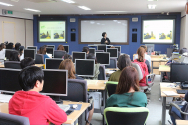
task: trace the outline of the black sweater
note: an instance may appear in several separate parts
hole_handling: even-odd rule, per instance
[[[105,44],[109,45],[110,43],[109,37],[108,39],[107,36],[105,40],[105,38],[102,38],[101,40],[101,44]],[[106,39],[108,41],[108,43],[105,43]]]

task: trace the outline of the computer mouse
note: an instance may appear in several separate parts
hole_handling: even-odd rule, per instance
[[[75,103],[72,107],[74,108],[72,109],[75,109],[79,106],[76,104]]]

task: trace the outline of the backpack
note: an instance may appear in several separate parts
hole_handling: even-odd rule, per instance
[[[145,58],[144,62],[140,62],[136,59],[135,58],[134,63],[138,64],[142,72],[143,77],[144,78],[139,81],[139,82],[141,86],[146,86],[146,76],[149,75],[148,70],[148,66],[147,68],[146,62],[145,64],[146,60]]]

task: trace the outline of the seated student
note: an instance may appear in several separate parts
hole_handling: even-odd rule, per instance
[[[22,60],[21,61],[20,65],[22,69],[23,69],[28,66],[34,66],[35,64],[35,60],[30,57],[26,57]]]
[[[0,62],[3,63],[4,63],[5,55],[5,51],[4,47],[5,49],[5,45],[6,44],[2,43],[0,45]]]
[[[130,58],[127,54],[124,54],[120,56],[118,60],[118,65],[117,63],[119,70],[111,74],[111,75],[108,81],[114,81],[118,82],[119,80],[119,78],[123,69],[128,66],[131,66],[132,64]]]
[[[183,54],[188,53],[188,52],[187,48],[182,48],[179,52],[179,54]]]
[[[66,59],[60,63],[59,69],[63,69],[68,70],[68,79],[77,79],[84,80],[84,79],[78,76],[77,75],[75,71],[75,68],[73,63],[71,59]],[[89,114],[87,124],[85,125],[90,125],[90,122],[92,118],[94,110],[94,106],[92,105],[87,109],[89,110]]]
[[[131,66],[127,66],[129,67],[124,68],[121,73],[119,80],[119,82],[117,86],[115,94],[111,95],[107,100],[106,105],[106,107],[146,107],[147,105],[147,98],[145,93],[141,92],[139,92],[139,78],[137,70],[133,67]]]
[[[45,45],[41,47],[40,46],[39,53],[39,54],[43,54],[44,56],[44,62],[45,64],[45,60],[46,58],[50,58],[46,53],[46,45]]]
[[[28,117],[31,125],[44,125],[49,124],[50,121],[54,124],[61,124],[67,121],[67,116],[65,112],[48,96],[42,95],[38,92],[42,91],[44,83],[44,74],[41,68],[33,66],[29,66],[25,68],[19,73],[19,83],[20,85],[23,90],[19,91],[16,92],[10,100],[9,103],[9,114],[17,115],[21,116]]]
[[[20,61],[20,55],[18,51],[12,51],[10,54],[9,62],[10,61]]]
[[[23,50],[24,50],[24,46],[20,46],[19,49],[20,56],[20,60],[24,59],[24,55]]]
[[[64,61],[66,59],[72,59],[72,56],[68,54],[65,54],[63,57]]]
[[[86,59],[89,53],[89,47],[85,46],[87,47],[83,47],[82,52],[86,52]]]
[[[91,53],[92,54],[88,54],[87,59],[94,59],[95,61],[95,66],[94,73],[94,77],[91,79],[95,80],[98,80],[98,76],[100,73],[99,69],[100,65],[101,64],[97,63],[97,59],[95,55]]]
[[[150,67],[151,65],[151,56],[147,55],[146,51],[147,53],[147,46],[143,45],[139,46],[145,49],[145,59],[149,61]],[[138,59],[138,52],[137,55],[135,55],[133,60]]]
[[[61,50],[65,51],[64,46],[60,44],[57,49],[57,50]]]
[[[16,43],[15,46],[15,50],[19,51],[19,47],[22,45],[20,43]]]

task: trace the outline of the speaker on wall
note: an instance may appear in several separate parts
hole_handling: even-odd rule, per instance
[[[71,33],[71,41],[76,41],[76,34],[75,33]]]
[[[132,42],[137,42],[137,35],[138,34],[134,33],[132,35]]]

